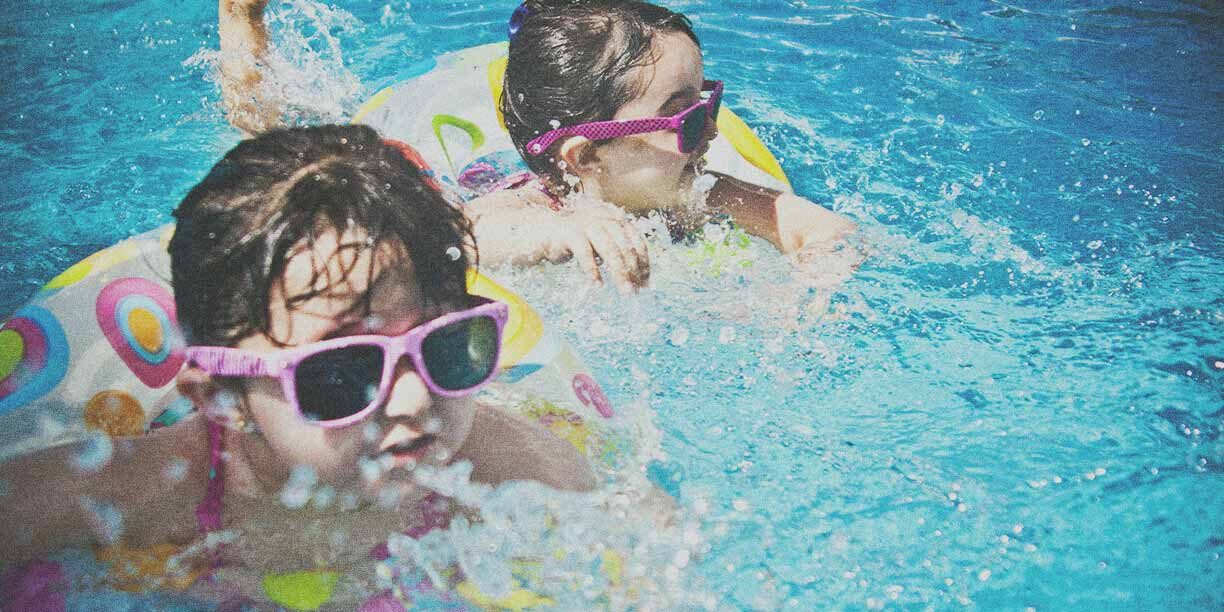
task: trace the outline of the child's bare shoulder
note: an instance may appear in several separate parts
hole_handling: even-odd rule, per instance
[[[497,408],[481,405],[476,411],[471,430],[457,458],[470,460],[473,465],[472,479],[494,485],[509,480],[536,480],[555,488],[567,490],[589,490],[595,487],[595,478],[587,461],[572,445],[535,423]]]

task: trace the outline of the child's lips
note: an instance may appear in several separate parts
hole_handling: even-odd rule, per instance
[[[410,463],[415,464],[420,463],[432,447],[436,439],[435,435],[423,434],[413,439],[390,444],[384,444],[380,450],[380,454],[391,456],[394,466],[401,467]]]

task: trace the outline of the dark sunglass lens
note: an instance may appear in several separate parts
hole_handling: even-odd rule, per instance
[[[681,125],[681,144],[682,152],[687,153],[693,151],[697,146],[700,141],[706,126],[706,114],[697,109],[685,116]]]
[[[450,391],[458,391],[473,387],[488,378],[495,368],[499,342],[497,325],[494,319],[482,316],[457,322],[432,331],[422,342],[422,357],[429,376],[438,387]]]
[[[338,420],[358,413],[375,399],[382,375],[384,358],[382,349],[375,346],[354,346],[327,351],[311,356],[299,363],[295,372],[296,394],[302,413],[307,420],[316,421]]]

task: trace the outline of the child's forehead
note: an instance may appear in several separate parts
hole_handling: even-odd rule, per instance
[[[650,103],[663,103],[678,91],[688,89],[699,92],[704,76],[701,51],[693,41],[683,34],[668,32],[655,37],[650,50],[651,57],[633,70],[632,77],[638,80],[638,88],[641,93],[635,102]]]
[[[301,242],[291,251],[281,282],[287,302],[325,300],[336,310],[347,304],[351,307],[362,302],[369,303],[388,293],[395,293],[398,299],[409,297],[418,298],[416,276],[405,246],[387,242],[374,242],[363,228],[354,227],[341,230],[326,231],[316,235],[311,243]]]

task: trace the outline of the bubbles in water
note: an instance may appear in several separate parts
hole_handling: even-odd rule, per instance
[[[66,429],[64,424],[59,420],[49,416],[44,416],[39,419],[40,429],[44,438],[55,439],[62,435]]]
[[[1033,113],[1032,118],[1039,121],[1039,120],[1043,119],[1045,113],[1044,111],[1039,109]]]
[[[334,489],[327,485],[321,485],[314,493],[311,500],[312,505],[318,509],[325,509],[333,504],[336,499],[336,493]]]
[[[672,345],[678,347],[684,346],[688,341],[690,333],[687,327],[682,326],[678,326],[668,335],[668,342]]]
[[[300,509],[310,500],[313,488],[317,481],[317,475],[314,469],[304,464],[299,464],[294,466],[289,477],[280,494],[280,500],[287,507],[293,509]]]
[[[736,334],[735,329],[729,326],[725,326],[720,329],[718,337],[718,344],[727,344],[735,340]]]
[[[98,539],[107,544],[117,543],[123,533],[123,515],[119,510],[109,503],[99,502],[88,496],[83,496],[78,499],[86,514],[86,520]]]
[[[363,457],[358,460],[358,465],[362,480],[368,484],[376,481],[382,476],[382,469],[378,461],[367,457]]]
[[[423,428],[424,433],[434,435],[439,434],[442,430],[443,424],[441,420],[435,417],[431,417],[425,421]]]
[[[186,459],[181,457],[173,457],[167,464],[162,473],[163,478],[172,483],[180,483],[185,479],[190,465]]]
[[[106,466],[112,458],[114,449],[112,441],[109,436],[101,432],[93,432],[73,456],[73,463],[78,470],[89,473],[95,472]]]
[[[692,185],[693,190],[703,195],[707,194],[717,183],[717,178],[711,174],[698,174],[694,179]]]
[[[377,442],[382,435],[382,430],[378,423],[372,420],[364,423],[362,430],[363,439],[367,442]]]

